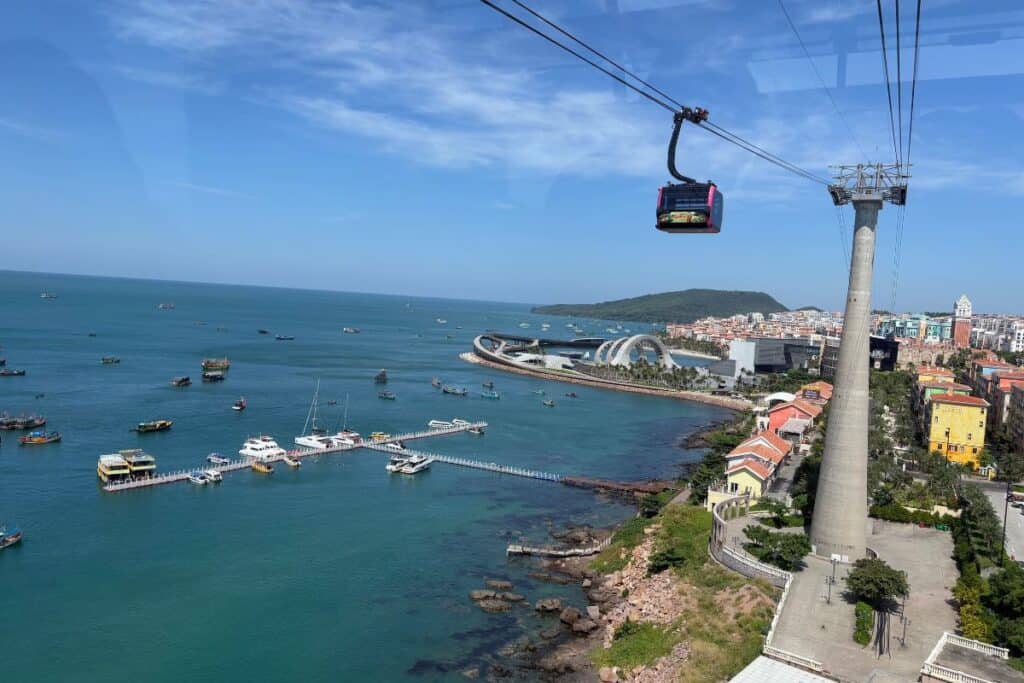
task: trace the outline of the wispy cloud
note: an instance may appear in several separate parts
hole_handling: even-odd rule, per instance
[[[171,186],[200,193],[228,197],[244,197],[249,196],[244,193],[219,187],[180,181],[169,181],[164,184]]]
[[[64,133],[60,131],[40,126],[6,118],[0,118],[0,129],[20,136],[34,139],[46,142],[52,142],[64,137]]]
[[[221,84],[212,81],[201,75],[179,71],[169,71],[123,65],[114,67],[114,72],[124,78],[158,87],[197,92],[203,94],[212,95],[221,92],[222,88]]]

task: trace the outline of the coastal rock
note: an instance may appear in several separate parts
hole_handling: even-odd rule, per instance
[[[561,632],[560,628],[554,627],[556,628],[545,629],[539,632],[540,637],[546,640],[550,640],[555,638],[559,636]]]
[[[585,578],[582,582],[582,588],[585,589],[589,588],[592,586],[592,582],[590,578]]]
[[[479,676],[480,672],[478,667],[471,667],[462,671],[461,674],[466,678],[472,680],[476,680]]]
[[[542,612],[554,612],[562,610],[562,601],[558,598],[546,598],[538,601],[535,606],[535,610]]]
[[[572,625],[581,618],[581,612],[574,607],[567,607],[560,613],[560,621],[568,625]]]
[[[507,591],[512,589],[513,585],[510,581],[497,579],[485,579],[485,585],[489,588],[493,589],[496,591]]]
[[[572,626],[573,633],[588,634],[598,628],[598,624],[589,618],[579,618]]]
[[[496,593],[491,590],[478,589],[470,591],[469,595],[472,600],[477,601],[488,599],[492,599],[496,597]]]
[[[599,680],[603,683],[613,683],[618,680],[617,668],[607,667],[601,667],[598,673]]]
[[[600,610],[599,606],[595,605],[589,605],[586,609],[588,617],[593,620],[597,621],[600,617]]]
[[[520,602],[525,600],[525,596],[517,593],[509,592],[504,592],[496,596],[502,599],[511,602]]]
[[[483,611],[491,613],[496,613],[508,611],[510,608],[510,603],[496,598],[489,598],[481,600],[476,603]]]
[[[497,678],[506,678],[512,675],[512,670],[508,667],[499,663],[492,663],[488,671],[490,677]]]
[[[573,654],[561,651],[557,651],[543,658],[537,664],[538,668],[544,671],[561,674],[569,673],[575,670]]]
[[[535,580],[545,582],[550,581],[552,578],[551,574],[544,572],[535,571],[528,574],[529,577]]]

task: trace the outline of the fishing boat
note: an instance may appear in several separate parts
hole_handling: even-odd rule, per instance
[[[385,400],[395,400],[396,396],[393,392],[389,391],[382,391],[378,393],[378,398]]]
[[[191,380],[189,376],[179,376],[174,378],[170,381],[170,385],[176,387],[182,387],[191,385]]]
[[[97,333],[92,331],[87,334],[88,337],[92,337],[93,338],[97,336]]]
[[[244,396],[237,401],[232,405],[232,410],[240,412],[246,409],[247,403]]]
[[[295,339],[295,337],[291,335],[287,335],[277,334],[279,335],[275,335],[275,339],[281,341],[290,341]]]
[[[51,300],[59,298],[56,293],[48,292],[44,292],[40,294],[40,298],[44,300]]]
[[[0,367],[2,367],[6,366],[6,358],[0,358]]]
[[[157,420],[142,422],[138,423],[137,427],[133,431],[140,433],[148,433],[169,430],[173,424],[172,420],[161,419]]]
[[[468,429],[468,433],[476,435],[484,435],[484,428],[480,426],[473,426]]]
[[[61,441],[62,435],[58,432],[54,431],[49,433],[41,431],[32,431],[27,435],[19,438],[20,445],[39,445],[52,443]]]
[[[196,471],[190,472],[187,478],[189,482],[195,485],[202,486],[207,484],[207,478],[203,472],[198,470]]]
[[[260,473],[269,474],[273,473],[273,466],[268,462],[261,460],[253,460],[251,467],[252,470]]]
[[[444,385],[443,384],[440,378],[435,377],[431,379],[431,385],[435,388],[440,388]]]
[[[361,333],[359,328],[349,327],[344,327],[343,329],[343,333],[348,334],[357,334]]]
[[[537,389],[539,390],[534,390],[534,392],[533,393],[537,395],[545,395],[545,390],[541,389]]]
[[[269,334],[269,331],[265,329],[258,329],[257,332],[261,335],[265,335]]]
[[[214,452],[209,454],[206,459],[206,460],[212,464],[219,465],[227,464],[231,462],[230,459],[218,453]]]
[[[209,469],[201,471],[205,477],[208,483],[220,483],[223,481],[223,477],[220,471],[215,469]]]
[[[220,370],[216,370],[212,371],[204,371],[202,374],[202,381],[210,383],[215,382],[223,381],[227,378],[225,372]]]
[[[0,525],[0,550],[8,548],[17,544],[22,541],[23,535],[20,529],[13,527],[9,528],[5,526]]]
[[[4,377],[23,376],[27,373],[24,369],[14,369],[3,367],[5,368],[0,368],[0,376]]]
[[[483,391],[479,393],[482,398],[494,400],[500,399],[500,394],[495,391],[492,390],[488,391]]]
[[[214,371],[212,370],[226,371],[230,368],[231,362],[226,356],[222,358],[205,358],[201,363],[201,368],[205,371]]]
[[[333,406],[337,405],[337,400],[329,400],[325,403],[329,406]]]
[[[253,458],[257,460],[264,460],[278,458],[286,454],[285,450],[278,445],[270,435],[260,435],[256,437],[251,437],[246,440],[239,452],[242,457]]]
[[[489,390],[493,390],[495,385],[494,385],[493,381],[487,381],[483,383],[482,382],[482,387]]]
[[[107,365],[114,364],[120,364],[120,358],[112,356],[106,356],[101,358],[101,364]]]
[[[415,475],[429,468],[434,459],[419,455],[411,455],[400,469],[399,472],[406,475]]]
[[[429,428],[434,429],[450,429],[454,427],[453,423],[447,421],[432,419],[427,424]]]
[[[128,465],[131,477],[148,477],[154,475],[156,468],[156,460],[153,456],[146,453],[141,449],[127,449],[119,451],[119,455],[123,458]]]
[[[175,310],[175,304],[169,302],[167,303],[161,303],[156,306],[158,310]]]
[[[282,461],[287,465],[292,468],[297,468],[301,467],[301,461],[288,455],[282,456]]]
[[[555,402],[553,400],[549,399],[544,399],[546,400],[542,401],[543,405],[547,407],[553,407],[555,406]]]
[[[106,454],[99,457],[97,464],[97,474],[100,480],[104,483],[112,483],[125,480],[130,478],[130,467],[121,454]]]
[[[374,382],[380,384],[387,383],[388,379],[387,373],[385,369],[381,369],[374,377]]]
[[[574,399],[578,398],[578,394],[575,392],[569,392],[565,394],[566,397]]]
[[[468,395],[468,389],[459,387],[455,387],[448,385],[442,386],[442,392],[446,394],[457,396],[464,396]]]
[[[34,429],[46,425],[46,418],[43,416],[35,415],[12,417],[3,414],[0,418],[0,430],[19,430]]]

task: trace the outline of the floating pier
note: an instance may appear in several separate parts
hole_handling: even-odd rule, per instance
[[[436,454],[409,449],[398,451],[379,445],[387,442],[379,441],[371,443],[365,443],[362,447],[390,454],[402,453],[408,455],[416,455],[428,458],[434,461],[468,468],[558,483],[562,481],[562,475],[512,466]]]
[[[567,548],[537,547],[514,544],[508,546],[506,552],[507,556],[514,555],[522,555],[559,558],[588,556],[597,554],[609,546],[611,542],[611,535],[607,538],[594,546],[583,548]]]

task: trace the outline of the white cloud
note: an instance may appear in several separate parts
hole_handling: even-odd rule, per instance
[[[5,118],[0,118],[0,130],[5,130],[20,136],[34,139],[46,142],[52,142],[64,136],[62,132],[32,124],[28,124],[23,122]]]
[[[222,86],[218,83],[213,82],[200,75],[181,71],[167,71],[124,65],[114,67],[114,72],[124,78],[154,86],[182,90],[193,91],[205,94],[212,95],[221,92]]]
[[[165,184],[176,187],[205,194],[229,197],[243,197],[248,196],[243,193],[227,189],[214,186],[203,185],[189,182],[175,181],[169,181]]]

